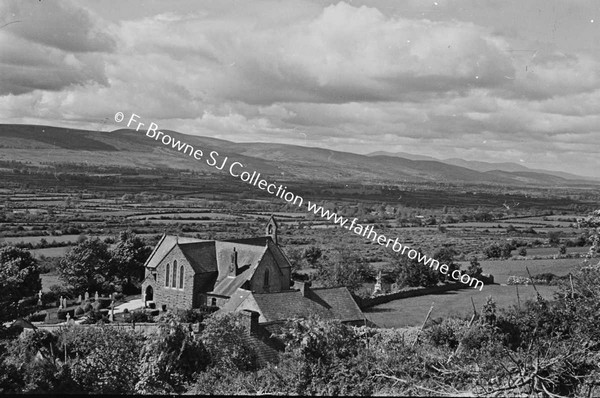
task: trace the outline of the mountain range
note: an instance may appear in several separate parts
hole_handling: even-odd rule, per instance
[[[517,163],[507,162],[501,162],[499,163],[467,160],[456,158],[439,159],[434,157],[424,155],[412,154],[404,152],[394,152],[394,153],[382,151],[367,154],[367,156],[384,156],[399,157],[414,160],[427,160],[445,163],[451,165],[458,166],[481,172],[497,171],[512,172],[535,173],[549,174],[555,176],[564,178],[570,180],[579,180],[598,181],[591,177],[580,176],[573,174],[559,171],[540,169],[532,169]]]
[[[77,163],[102,166],[121,166],[149,169],[160,167],[197,170],[209,173],[225,173],[207,165],[205,161],[211,151],[219,151],[219,159],[229,156],[230,162],[238,161],[251,171],[287,180],[296,179],[330,181],[354,181],[399,183],[406,182],[440,182],[518,186],[563,186],[599,183],[566,173],[541,170],[532,170],[516,164],[508,163],[498,164],[451,159],[443,160],[415,155],[403,154],[375,153],[363,155],[320,148],[272,143],[240,143],[164,130],[165,134],[203,151],[204,157],[198,160],[148,137],[141,131],[122,129],[106,132],[37,125],[0,124],[0,160],[11,160],[46,166],[59,163]]]

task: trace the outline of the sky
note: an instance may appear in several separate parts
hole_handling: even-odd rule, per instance
[[[29,123],[109,131],[125,126],[114,121],[115,112],[140,115],[143,120],[156,122],[160,128],[239,142],[273,142],[325,148],[364,154],[376,151],[401,152],[445,158],[518,163],[528,167],[571,172],[600,178],[600,0],[374,0],[370,1],[274,0],[122,0],[3,0],[0,4],[0,123]]]

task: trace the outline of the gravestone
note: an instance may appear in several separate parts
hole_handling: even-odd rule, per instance
[[[89,292],[86,291],[84,295],[85,300],[86,302],[89,301]]]
[[[81,304],[82,302],[82,297],[83,296],[79,295],[77,300],[77,304]]]
[[[96,301],[98,301],[99,297],[97,290],[95,293],[95,297],[94,295]]]
[[[64,308],[63,305],[63,298],[64,297],[60,296],[59,301],[59,310]]]

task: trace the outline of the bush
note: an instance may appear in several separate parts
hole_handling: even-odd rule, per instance
[[[203,322],[206,316],[216,311],[218,309],[215,307],[211,307],[205,306],[198,309],[191,309],[177,312],[177,316],[179,317],[179,321],[183,323],[196,323]]]
[[[461,341],[463,348],[468,351],[475,350],[479,350],[487,343],[493,340],[495,334],[493,329],[490,325],[484,324],[476,324],[466,331]]]
[[[458,319],[447,318],[440,321],[436,324],[430,327],[425,330],[425,338],[435,346],[447,346],[451,348],[456,348],[461,340],[462,336],[465,334],[466,326],[466,322]]]
[[[99,298],[95,303],[94,301],[93,308],[96,310],[100,310],[109,308],[111,303],[112,303],[112,299],[108,298]]]
[[[83,322],[81,323],[86,324],[107,323],[108,323],[108,318],[107,313],[103,313],[99,311],[94,310],[89,312],[86,316],[87,319]]]
[[[57,284],[50,286],[49,291],[50,289],[50,294],[53,294],[56,300],[62,296],[64,298],[72,298],[72,293],[69,289],[62,285],[55,285]]]
[[[84,315],[86,311],[80,306],[75,309],[74,315],[78,317]]]
[[[143,311],[134,311],[130,313],[129,317],[127,317],[125,321],[129,323],[136,323],[153,322],[153,318],[150,312],[142,310]]]
[[[119,293],[115,293],[114,298],[115,301],[118,301],[122,300],[126,297],[125,294],[118,292]]]
[[[47,311],[38,311],[26,317],[27,320],[31,322],[40,322],[44,321],[47,315]]]
[[[83,309],[85,313],[92,311],[94,309],[92,304],[88,302],[84,305]]]

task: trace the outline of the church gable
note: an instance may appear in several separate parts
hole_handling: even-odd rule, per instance
[[[179,246],[175,245],[162,259],[155,268],[150,271],[150,277],[145,280],[143,287],[144,292],[148,291],[148,286],[152,287],[152,300],[167,309],[180,308],[191,308],[193,303],[194,295],[194,285],[195,273],[194,269]]]
[[[286,275],[279,266],[273,254],[270,250],[267,250],[263,256],[252,276],[250,285],[253,292],[263,293],[264,292],[278,292],[282,290],[289,289],[290,282],[289,279],[289,275]]]

